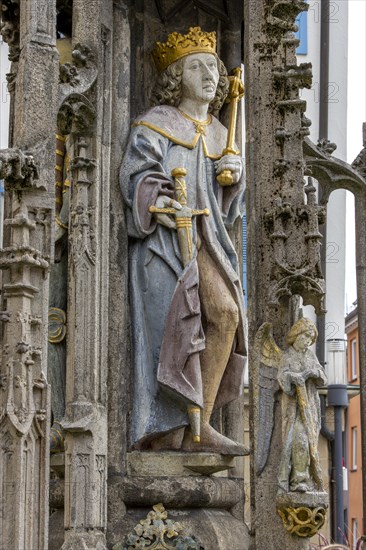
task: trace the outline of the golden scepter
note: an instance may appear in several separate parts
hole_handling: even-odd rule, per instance
[[[228,95],[226,101],[230,103],[230,115],[228,129],[226,148],[222,151],[222,156],[227,155],[239,155],[241,152],[235,149],[235,135],[237,120],[238,103],[244,95],[244,87],[241,78],[242,68],[235,68],[233,71],[233,76],[229,76],[230,85]],[[224,170],[216,177],[221,186],[231,186],[234,182],[232,172],[229,170]]]
[[[192,216],[203,215],[208,216],[210,213],[208,208],[201,210],[192,209],[187,206],[187,188],[185,179],[186,171],[184,168],[174,168],[171,172],[175,182],[175,197],[177,201],[182,207],[180,211],[170,207],[160,208],[153,205],[149,207],[149,212],[153,213],[170,214],[174,216],[175,220],[180,251],[181,253],[183,266],[186,267],[193,257],[192,224]],[[201,410],[198,406],[189,405],[187,410],[194,442],[200,442],[200,430]]]

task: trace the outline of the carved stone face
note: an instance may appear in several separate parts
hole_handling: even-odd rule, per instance
[[[310,347],[310,346],[313,342],[313,334],[311,331],[307,331],[298,335],[296,339],[293,344],[293,346],[296,351],[304,351]]]
[[[219,79],[219,74],[216,57],[212,54],[204,53],[196,53],[183,58],[182,89],[182,98],[196,101],[200,103],[208,103],[214,99]]]

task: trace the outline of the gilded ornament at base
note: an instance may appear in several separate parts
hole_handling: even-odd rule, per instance
[[[66,335],[66,313],[62,309],[54,307],[50,307],[48,315],[48,341],[53,344],[59,343],[63,341]]]
[[[184,534],[184,528],[180,523],[167,519],[168,514],[163,505],[160,503],[153,506],[153,510],[148,513],[146,519],[141,520],[134,528],[133,532],[128,535],[126,540],[115,545],[112,550],[138,550],[142,549],[167,550],[205,550],[193,536]]]
[[[286,507],[284,508],[279,508],[278,512],[283,522],[285,528],[289,533],[303,538],[307,537],[309,538],[315,535],[322,527],[324,525],[326,512],[325,508],[321,507],[312,508],[304,507],[293,508],[291,507]]]

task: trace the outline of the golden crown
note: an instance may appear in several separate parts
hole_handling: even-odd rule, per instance
[[[158,72],[162,72],[164,70],[171,64],[177,60],[186,56],[192,53],[216,53],[216,32],[203,32],[200,27],[191,27],[186,35],[175,32],[171,33],[165,43],[157,42],[152,52],[152,55]]]

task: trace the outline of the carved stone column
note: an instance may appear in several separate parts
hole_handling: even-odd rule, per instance
[[[299,314],[299,296],[307,304],[313,304],[318,314],[323,314],[324,282],[319,265],[320,235],[318,227],[324,218],[324,209],[316,205],[315,187],[303,177],[310,174],[305,169],[302,150],[304,137],[308,134],[310,122],[304,115],[306,104],[299,94],[300,87],[311,87],[311,67],[307,64],[297,65],[295,50],[298,43],[294,35],[296,15],[307,8],[307,4],[299,0],[249,0],[245,5],[245,46],[247,130],[247,154],[248,286],[249,348],[252,456],[251,473],[251,490],[252,526],[255,533],[255,549],[309,549],[309,538],[315,527],[310,528],[304,538],[291,534],[287,524],[283,526],[279,513],[285,510],[278,497],[278,456],[282,449],[281,427],[285,414],[276,403],[274,376],[261,362],[254,347],[255,334],[263,322],[273,323],[276,342],[284,346],[288,330]],[[313,517],[311,510],[326,506],[326,496],[300,501],[301,493],[288,493],[287,510],[308,507],[311,513],[306,517]],[[317,519],[317,529],[322,524]]]
[[[66,412],[62,424],[65,431],[65,538],[63,549],[86,548],[95,550],[106,548],[107,497],[107,400],[108,270],[110,130],[111,57],[110,52],[111,2],[73,0],[73,66],[63,66],[64,81],[60,86],[60,103],[58,126],[64,134],[69,134],[73,153],[70,160],[71,182],[69,217],[68,294],[68,323],[66,381]]]
[[[98,340],[100,314],[98,295],[98,271],[99,264],[96,260],[95,218],[92,200],[95,182],[95,164],[91,157],[91,137],[78,137],[74,134],[75,144],[75,156],[72,161],[72,184],[70,220],[69,281],[68,308],[68,325],[73,328],[68,337],[67,378],[67,401],[65,419],[62,425],[66,431],[65,452],[65,541],[63,548],[72,548],[76,545],[87,548],[105,548],[106,504],[106,464],[107,422],[105,406],[106,397],[105,380],[97,362],[99,357]],[[94,300],[92,294],[96,295]]]
[[[0,484],[2,496],[0,507],[0,549],[26,550],[30,548],[48,549],[48,509],[50,390],[47,381],[47,347],[48,275],[52,254],[54,189],[53,185],[58,71],[55,44],[55,21],[56,7],[54,1],[31,0],[24,3],[2,2],[3,18],[2,34],[10,43],[10,53],[13,63],[12,84],[12,149],[0,151],[0,177],[5,179],[6,199],[4,249],[0,251],[0,267],[3,271],[2,290],[2,360],[0,371]]]

